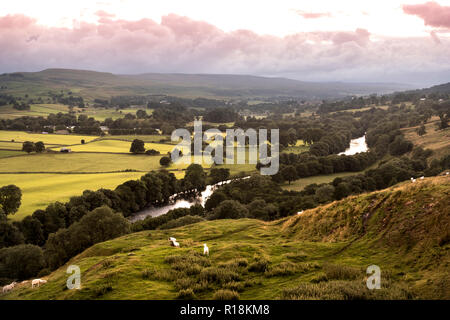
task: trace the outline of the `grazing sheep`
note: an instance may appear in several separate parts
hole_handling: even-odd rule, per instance
[[[175,247],[178,247],[179,249],[180,245],[177,241],[172,241],[172,245]]]
[[[303,214],[303,210],[302,210],[298,212],[297,211],[297,215],[299,215]]]
[[[41,283],[42,284],[44,284],[48,281],[46,280],[39,279],[36,279],[32,280],[32,288],[36,287],[35,286],[39,287]]]
[[[204,255],[208,255],[209,257],[209,249],[207,245],[205,243],[204,245],[204,249],[203,253]]]
[[[446,175],[449,175],[449,172],[446,172]]]
[[[15,287],[17,283],[16,282],[12,282],[12,283],[3,287],[2,290],[3,293],[6,293],[10,291]]]
[[[416,182],[416,179],[412,178],[411,177],[411,182],[414,183]]]
[[[421,176],[420,179],[423,180],[424,178],[424,176]]]

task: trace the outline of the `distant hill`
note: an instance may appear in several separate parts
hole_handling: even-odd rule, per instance
[[[0,299],[166,299],[187,298],[210,299],[221,294],[220,289],[234,290],[243,299],[409,299],[413,298],[450,299],[448,268],[450,260],[450,224],[449,205],[450,179],[447,175],[419,180],[414,184],[408,181],[384,190],[350,197],[315,209],[305,210],[302,214],[271,222],[250,219],[205,221],[175,229],[138,232],[94,245],[45,278],[49,282],[38,289],[31,289],[30,284],[22,285]],[[381,290],[368,290],[366,286],[366,267],[377,264],[381,270]],[[67,267],[74,264],[81,267],[81,290],[66,290]],[[168,236],[176,237],[182,248],[169,247]],[[203,243],[207,243],[210,249],[209,258],[202,256]]]
[[[60,69],[49,69],[39,72],[23,72],[4,74],[0,75],[0,87],[8,87],[0,91],[9,94],[45,95],[49,90],[67,89],[80,94],[86,99],[103,98],[108,98],[113,95],[134,95],[163,94],[194,98],[198,97],[221,98],[262,98],[278,96],[306,99],[321,99],[338,98],[350,95],[364,95],[374,93],[388,93],[396,91],[411,89],[408,85],[392,83],[355,83],[333,82],[326,83],[310,82],[305,82],[283,78],[274,78],[243,75],[182,74],[163,74],[149,73],[137,75],[117,75],[110,73],[80,70]]]

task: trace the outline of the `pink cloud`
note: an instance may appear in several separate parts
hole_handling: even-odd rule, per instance
[[[331,13],[327,12],[307,12],[300,10],[296,10],[297,14],[301,16],[306,19],[316,19],[326,17],[331,17]]]
[[[436,27],[450,28],[450,6],[442,6],[435,2],[427,2],[427,3],[415,5],[403,5],[403,10],[406,14],[415,15],[423,19],[425,24],[429,26]]]
[[[285,76],[307,80],[378,81],[401,81],[401,75],[406,72],[428,72],[450,70],[448,55],[450,44],[447,38],[441,38],[441,45],[435,47],[430,39],[378,39],[372,42],[369,30],[314,32],[302,32],[284,37],[257,34],[249,30],[224,31],[211,24],[172,14],[162,17],[161,24],[149,19],[131,21],[111,18],[107,13],[96,23],[82,22],[75,28],[58,28],[39,25],[34,19],[21,15],[9,15],[0,18],[0,72],[33,71],[56,67],[86,69],[119,73],[169,72],[196,73],[228,73]]]

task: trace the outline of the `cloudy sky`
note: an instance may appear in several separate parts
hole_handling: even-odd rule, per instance
[[[103,1],[81,0],[60,1],[56,0],[15,0],[2,3],[0,7],[0,72],[35,71],[56,67],[94,70],[128,74],[150,72],[250,74],[268,76],[278,76],[309,81],[394,82],[426,86],[450,81],[450,0],[441,0],[432,2],[409,0],[380,0],[374,1],[352,0],[318,0],[310,1],[288,0],[220,0],[107,0]]]

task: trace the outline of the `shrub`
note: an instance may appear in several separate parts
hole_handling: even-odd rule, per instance
[[[361,279],[363,276],[361,270],[356,268],[343,265],[327,264],[324,267],[324,271],[326,275],[327,279],[334,280],[354,280],[360,277]]]
[[[213,283],[213,282],[221,284],[222,283],[230,282],[234,280],[236,281],[240,280],[240,277],[238,273],[225,269],[221,268],[209,267],[207,268],[202,270],[200,274],[200,280],[208,281],[209,283]]]
[[[224,289],[222,289],[215,292],[213,298],[215,300],[239,300],[240,297],[238,292],[230,290]]]
[[[223,289],[227,289],[233,291],[240,292],[244,290],[245,284],[241,282],[231,281],[233,282],[228,282],[222,285],[222,286]]]
[[[248,270],[252,272],[263,272],[267,271],[269,267],[270,261],[264,257],[256,257],[254,262],[249,266]]]
[[[295,264],[291,262],[282,262],[274,267],[270,270],[266,270],[265,275],[265,276],[269,277],[280,276],[287,276],[295,274],[299,269],[296,264]]]
[[[324,282],[316,283],[302,283],[296,287],[283,290],[281,299],[298,300],[352,300],[370,300],[374,299],[378,300],[403,299],[408,299],[412,298],[411,293],[405,288],[399,285],[389,285],[389,287],[384,287],[378,290],[369,290],[366,285],[365,281],[356,280],[346,281],[339,280],[337,281]]]
[[[190,300],[195,299],[195,295],[193,290],[189,288],[190,289],[182,289],[178,292],[177,297],[177,299],[183,299]]]

